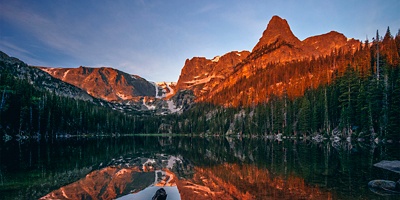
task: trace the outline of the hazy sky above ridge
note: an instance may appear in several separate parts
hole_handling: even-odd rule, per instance
[[[115,68],[128,73],[139,75],[150,81],[177,81],[185,60],[197,56],[209,58],[235,50],[250,50],[255,46],[273,15],[277,15],[287,20],[294,34],[301,40],[311,36],[323,34],[333,30],[343,33],[346,37],[364,40],[374,37],[377,29],[383,36],[389,25],[392,35],[396,35],[400,27],[400,1],[396,0],[379,1],[365,0],[361,1],[349,0],[333,1],[329,0],[287,1],[251,0],[247,1],[237,0],[200,0],[196,1],[176,0],[106,0],[102,1],[94,0],[75,1],[69,0],[0,0],[0,50],[31,65],[51,67],[77,67],[81,66],[98,67],[106,66]]]

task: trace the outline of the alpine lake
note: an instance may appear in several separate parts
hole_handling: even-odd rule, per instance
[[[400,180],[400,174],[372,166],[383,160],[400,160],[400,144],[369,141],[324,140],[320,141],[280,138],[248,137],[203,136],[141,135],[143,136],[95,137],[62,137],[55,139],[33,139],[0,141],[0,199],[151,199],[158,189],[164,188],[167,194],[167,199],[400,199],[400,195],[375,192],[368,187],[368,181],[379,179],[395,181]]]

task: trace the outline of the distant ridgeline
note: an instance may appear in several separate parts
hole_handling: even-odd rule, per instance
[[[46,137],[54,137],[58,135],[96,133],[96,134],[120,132],[135,132],[135,126],[124,126],[135,124],[133,118],[114,110],[109,106],[75,87],[53,78],[42,70],[29,66],[15,58],[11,58],[0,51],[0,89],[1,93],[0,110],[0,127],[1,135],[5,140],[10,137],[24,138],[45,136]]]
[[[0,135],[4,138],[52,137],[70,135],[116,135],[120,134],[155,133],[241,135],[263,136],[281,133],[288,136],[312,136],[318,134],[328,137],[374,139],[378,138],[400,142],[400,32],[393,38],[388,27],[383,39],[378,33],[372,41],[359,42],[357,46],[344,41],[342,48],[333,48],[328,54],[325,50],[316,55],[310,53],[313,46],[303,47],[309,43],[315,45],[316,38],[300,41],[278,37],[271,41],[264,38],[271,35],[267,30],[277,31],[269,26],[252,52],[233,52],[221,57],[217,57],[212,60],[200,59],[187,60],[186,64],[191,67],[184,67],[175,92],[169,100],[186,105],[187,111],[167,114],[158,114],[154,112],[127,111],[128,107],[116,107],[114,103],[96,98],[79,88],[55,78],[40,69],[29,66],[15,58],[10,58],[5,53],[0,53]],[[329,33],[323,37],[340,37],[335,33]],[[271,61],[269,56],[287,59]],[[194,103],[187,98],[194,95],[196,99]],[[303,46],[301,51],[295,46],[300,44]],[[293,55],[297,59],[288,59]]]

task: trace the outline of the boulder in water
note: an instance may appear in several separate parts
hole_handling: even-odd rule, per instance
[[[373,180],[368,183],[368,185],[369,189],[373,192],[377,194],[386,196],[387,195],[400,195],[400,180],[396,182],[387,180]]]
[[[392,161],[384,160],[382,161],[373,165],[376,167],[377,167],[388,170],[393,172],[398,173],[400,174],[400,160],[394,160]]]

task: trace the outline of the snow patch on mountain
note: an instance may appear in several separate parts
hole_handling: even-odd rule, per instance
[[[159,94],[160,91],[160,89],[162,94],[160,95],[158,95],[156,94],[156,98],[167,98],[175,93],[173,87],[176,86],[176,82],[167,82],[163,81],[165,82],[154,82],[153,85],[155,84],[155,87],[158,87],[158,94]]]
[[[224,79],[225,77],[221,75],[216,76],[214,75],[212,76],[206,77],[201,79],[195,80],[184,82],[184,83],[188,84],[197,85],[207,83],[211,81],[211,79],[216,78]]]
[[[71,70],[67,70],[64,74],[62,78],[62,80],[65,80],[67,76],[70,71]]]
[[[212,62],[218,62],[220,58],[220,56],[215,56],[212,60]]]
[[[146,108],[147,107],[148,110],[155,110],[156,106],[154,105],[147,105],[145,99],[143,99],[143,104]]]
[[[166,86],[170,92],[168,93],[170,94],[174,94],[174,89],[169,86],[173,84],[174,85],[176,85],[176,83],[172,82],[170,84],[166,84]]]
[[[128,97],[123,93],[117,92],[116,92],[116,95],[123,100],[126,100],[130,98]]]
[[[156,163],[155,159],[147,159],[147,161],[143,163],[142,168],[142,169],[146,169],[146,165],[151,165]]]
[[[55,68],[51,68],[44,67],[40,68],[41,70],[47,72],[48,74],[52,74],[52,72],[53,72]]]
[[[171,112],[172,113],[176,113],[181,111],[183,109],[181,108],[177,108],[177,107],[172,100],[167,100],[166,103],[167,101],[168,108]]]
[[[182,163],[182,162],[181,158],[173,156],[170,156],[168,160],[167,168],[170,169],[172,169],[175,163],[178,163],[176,162]]]
[[[155,98],[160,98],[158,99],[166,97],[165,96],[165,91],[163,90],[164,91],[160,94],[162,95],[159,95],[159,90],[163,88],[160,88],[159,84],[155,83],[156,82],[151,82],[151,84],[153,84],[155,88]]]

